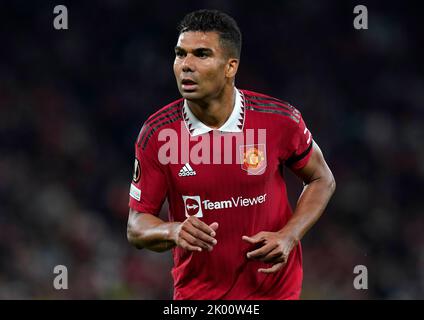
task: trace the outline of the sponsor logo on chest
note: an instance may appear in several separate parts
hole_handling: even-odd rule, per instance
[[[264,203],[266,200],[266,193],[252,198],[240,196],[236,197],[231,197],[230,199],[218,201],[205,200],[201,200],[200,196],[182,196],[184,203],[185,209],[185,213],[186,217],[193,216],[199,217],[203,217],[203,210],[219,210],[232,208],[253,206]]]

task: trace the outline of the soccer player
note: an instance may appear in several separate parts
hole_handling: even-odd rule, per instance
[[[299,111],[287,102],[262,94],[236,88],[234,83],[240,59],[241,33],[235,21],[226,14],[213,10],[200,10],[187,14],[180,23],[178,40],[175,50],[174,73],[182,98],[167,105],[149,117],[142,127],[135,145],[135,168],[130,190],[128,229],[127,234],[129,242],[138,248],[145,248],[159,252],[172,249],[174,261],[172,272],[174,283],[174,299],[299,299],[302,285],[302,257],[300,240],[322,214],[335,189],[335,180]],[[288,201],[282,167],[287,167],[303,180],[304,188],[293,213]],[[169,204],[169,221],[164,221],[157,216],[166,197]]]

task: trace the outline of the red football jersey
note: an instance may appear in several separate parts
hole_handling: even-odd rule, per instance
[[[243,235],[252,236],[261,231],[277,231],[283,228],[293,213],[288,202],[282,166],[299,169],[305,166],[310,157],[313,143],[311,134],[307,128],[298,110],[284,101],[259,93],[235,89],[236,98],[232,114],[222,127],[214,130],[206,126],[195,117],[184,99],[180,99],[166,106],[148,118],[141,130],[135,145],[136,160],[133,180],[131,185],[129,206],[140,212],[157,215],[166,197],[169,203],[169,221],[183,221],[192,214],[208,224],[219,222],[216,234],[217,243],[212,251],[190,252],[177,247],[173,249],[174,266],[172,270],[174,281],[174,299],[299,299],[302,283],[302,257],[300,244],[292,250],[287,263],[280,271],[272,274],[259,273],[258,268],[268,268],[273,265],[246,258],[246,253],[254,248],[242,239]]]

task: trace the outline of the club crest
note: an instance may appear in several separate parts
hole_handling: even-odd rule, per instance
[[[251,175],[259,175],[264,173],[267,164],[266,157],[266,144],[256,144],[254,145],[248,145],[240,146],[241,165],[242,169],[246,171]]]

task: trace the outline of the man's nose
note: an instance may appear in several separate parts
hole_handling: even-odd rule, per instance
[[[193,72],[194,70],[194,64],[192,58],[193,57],[189,54],[187,54],[183,61],[182,66],[182,71],[185,72]]]

